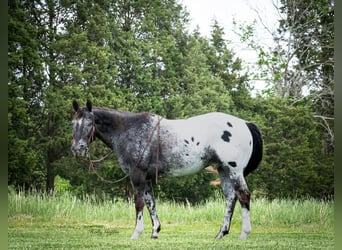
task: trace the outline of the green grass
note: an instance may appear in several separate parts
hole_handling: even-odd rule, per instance
[[[200,206],[181,205],[171,202],[157,202],[157,209],[162,225],[162,229],[158,240],[150,239],[151,225],[147,211],[145,211],[145,231],[137,241],[129,240],[134,228],[135,213],[133,204],[118,200],[107,200],[103,202],[98,202],[91,196],[81,200],[69,194],[54,197],[33,194],[27,195],[10,193],[8,197],[8,239],[9,249],[164,249],[293,249],[334,249],[334,206],[333,202],[323,202],[312,200],[297,201],[283,200],[268,201],[264,199],[257,199],[252,201],[251,208],[252,232],[245,242],[238,239],[241,228],[241,209],[237,206],[233,219],[230,233],[221,240],[215,240],[214,238],[219,229],[222,220],[225,207],[224,201],[220,198],[212,200]]]

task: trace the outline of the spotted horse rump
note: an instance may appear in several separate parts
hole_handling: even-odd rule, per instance
[[[257,126],[252,123],[231,115],[217,112],[200,115],[181,120],[170,120],[149,112],[139,113],[123,112],[115,110],[102,108],[93,108],[91,103],[88,99],[85,107],[81,108],[77,102],[73,101],[73,107],[76,113],[73,119],[73,138],[71,150],[76,157],[87,156],[91,142],[97,137],[116,153],[121,169],[129,176],[134,192],[134,199],[136,211],[136,218],[135,229],[131,238],[136,240],[144,230],[143,213],[143,207],[147,206],[152,222],[152,238],[158,238],[161,225],[157,214],[152,182],[156,178],[170,176],[179,176],[193,174],[210,165],[215,167],[220,175],[221,185],[226,201],[226,208],[223,219],[222,225],[216,237],[218,240],[228,233],[236,201],[238,200],[242,208],[242,231],[239,239],[245,239],[251,231],[250,214],[250,192],[244,177],[257,168],[262,159],[263,145],[261,134]]]

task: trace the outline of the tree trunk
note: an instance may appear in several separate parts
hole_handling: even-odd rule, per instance
[[[55,175],[52,163],[53,161],[53,156],[51,152],[48,152],[47,166],[46,179],[46,191],[47,193],[51,193],[54,192],[54,179]]]

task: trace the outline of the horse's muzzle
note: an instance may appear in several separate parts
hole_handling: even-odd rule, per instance
[[[77,144],[73,144],[71,148],[71,150],[74,156],[79,157],[83,157],[88,156],[88,151],[89,149],[87,144],[81,142]]]

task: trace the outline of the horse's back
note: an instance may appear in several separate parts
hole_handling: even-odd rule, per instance
[[[235,116],[219,112],[214,112],[205,114],[191,117],[186,119],[176,120],[167,120],[168,127],[169,125],[173,129],[178,131],[176,132],[185,133],[183,132],[189,133],[199,130],[204,133],[210,133],[210,131],[213,131],[226,128],[227,126],[232,128],[234,125],[236,129],[237,128],[246,128],[246,122],[242,119]]]

